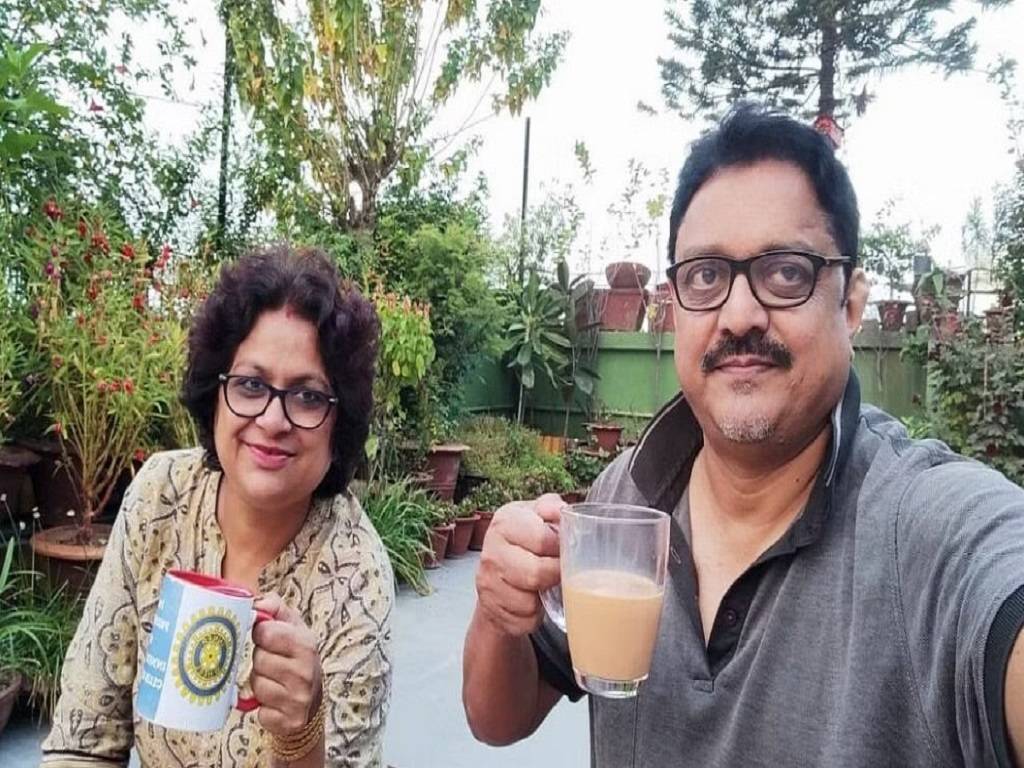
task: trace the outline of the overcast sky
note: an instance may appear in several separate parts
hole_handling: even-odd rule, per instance
[[[570,30],[572,36],[550,87],[524,112],[532,117],[530,201],[540,201],[544,187],[572,181],[587,216],[579,244],[592,252],[592,270],[623,256],[623,246],[607,209],[625,186],[628,159],[637,158],[653,170],[666,169],[670,184],[700,127],[664,111],[656,56],[668,53],[663,0],[634,0],[629,4],[604,0],[547,0],[541,27],[546,30]],[[1010,178],[1012,167],[1005,124],[1006,113],[996,90],[979,74],[948,79],[923,71],[909,71],[879,79],[871,88],[878,95],[866,114],[849,125],[841,155],[851,170],[866,225],[889,197],[897,198],[900,215],[921,225],[941,226],[934,252],[939,263],[958,266],[961,225],[971,200],[980,195],[990,211],[993,185]],[[472,131],[484,141],[469,170],[486,174],[491,194],[491,219],[497,229],[506,213],[518,214],[521,191],[524,116],[487,118]],[[199,61],[192,91],[181,88],[180,99],[196,103],[218,97],[223,41],[210,0],[189,3],[198,20],[189,30],[198,45],[200,31],[208,43],[195,51]],[[1024,2],[980,15],[976,39],[979,44],[978,66],[992,63],[1000,52],[1024,61]],[[179,141],[195,122],[197,109],[151,99],[147,118],[168,141]],[[439,117],[439,128],[459,126],[480,92],[470,92]],[[576,140],[587,144],[596,173],[590,185],[582,185],[573,151]],[[639,255],[648,265],[662,269],[665,223],[658,240],[644,247]],[[663,111],[655,117],[639,113],[635,106],[641,100]],[[956,13],[977,12],[977,4],[956,4]]]

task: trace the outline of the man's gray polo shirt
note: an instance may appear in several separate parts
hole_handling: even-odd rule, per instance
[[[725,593],[705,648],[692,559],[683,528],[674,519],[670,555],[670,577],[651,675],[635,700],[615,701],[589,697],[592,764],[598,768],[682,766],[914,766],[1009,765],[1002,704],[1004,667],[1024,613],[1024,491],[993,470],[955,454],[938,441],[911,441],[898,421],[870,406],[861,407],[858,379],[852,372],[843,398],[834,411],[832,442],[806,508],[786,533]],[[643,504],[672,512],[683,495],[702,436],[686,402],[677,397],[654,418],[635,448],[617,459],[597,480],[589,499]],[[547,622],[533,637],[542,676],[572,699],[583,695],[573,682],[564,635]]]

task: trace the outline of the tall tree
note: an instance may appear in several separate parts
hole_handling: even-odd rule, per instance
[[[663,94],[668,106],[686,116],[718,114],[739,98],[752,98],[783,110],[842,121],[853,111],[862,115],[871,99],[867,83],[871,76],[917,64],[932,67],[947,75],[971,69],[977,48],[971,37],[976,23],[974,17],[949,24],[951,0],[692,0],[671,0],[666,16],[670,29],[669,37],[679,55],[659,59]],[[1004,6],[1013,0],[975,0],[983,7]]]
[[[285,4],[269,0],[231,5],[229,23],[235,54],[240,98],[253,108],[260,137],[283,168],[285,180],[302,189],[312,184],[333,225],[357,230],[372,225],[379,189],[400,164],[421,165],[429,155],[424,133],[437,112],[467,83],[500,83],[492,97],[491,108],[516,113],[548,83],[567,40],[565,33],[542,35],[535,31],[542,0],[493,0],[485,5],[471,0],[346,0],[330,3],[308,0]]]

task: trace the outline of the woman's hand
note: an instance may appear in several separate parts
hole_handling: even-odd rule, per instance
[[[253,666],[250,682],[254,694],[260,704],[258,712],[259,721],[268,732],[285,738],[300,731],[316,713],[322,696],[322,671],[317,646],[317,638],[297,611],[287,606],[277,594],[270,594],[259,597],[254,606],[271,614],[274,620],[260,622],[253,630],[254,645]]]

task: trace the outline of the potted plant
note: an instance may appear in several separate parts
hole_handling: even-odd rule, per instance
[[[428,536],[428,548],[424,555],[424,567],[428,569],[434,569],[440,566],[447,554],[455,528],[453,521],[454,507],[451,503],[434,500],[431,504],[428,518],[430,525]]]
[[[39,355],[49,363],[45,375],[53,435],[60,441],[63,465],[69,470],[83,508],[68,511],[67,524],[36,532],[30,541],[35,552],[46,560],[54,576],[84,590],[91,581],[90,569],[102,556],[110,527],[93,523],[96,516],[106,507],[124,474],[131,471],[133,458],[146,448],[148,433],[169,411],[168,403],[177,396],[172,377],[167,375],[166,361],[175,357],[165,303],[161,298],[162,284],[154,275],[142,246],[128,239],[123,227],[91,210],[67,215],[58,207],[59,215],[52,215],[21,248],[26,269],[31,276],[30,291]],[[157,269],[166,267],[167,250],[156,262]]]
[[[468,508],[473,510],[478,516],[472,534],[469,545],[470,550],[478,551],[482,549],[484,540],[495,511],[504,504],[511,500],[506,492],[495,483],[485,482],[471,493],[463,503]]]
[[[425,543],[430,529],[432,504],[426,493],[413,487],[409,478],[403,478],[393,482],[377,480],[367,487],[362,497],[362,505],[386,549],[396,578],[409,584],[421,595],[430,591],[423,570],[428,549]]]
[[[569,503],[575,503],[585,499],[592,484],[608,464],[607,456],[596,455],[583,449],[576,449],[566,454],[566,468],[573,480],[574,490],[569,492],[574,497],[571,502],[567,494],[563,494],[563,498]]]
[[[453,558],[461,557],[467,553],[476,525],[481,516],[472,508],[472,500],[468,499],[458,505],[452,505],[450,515],[455,529],[452,531],[446,557]]]
[[[885,204],[871,227],[861,240],[861,263],[866,270],[880,277],[889,288],[889,298],[878,302],[882,330],[895,331],[902,329],[908,302],[896,294],[902,291],[916,256],[926,255],[930,249],[930,242],[939,231],[935,226],[927,230],[920,237],[914,236],[909,223],[897,223],[893,221],[895,202],[890,200]]]
[[[617,450],[624,427],[614,421],[610,412],[603,403],[595,397],[593,410],[594,420],[586,425],[599,450],[609,454],[614,454]]]

